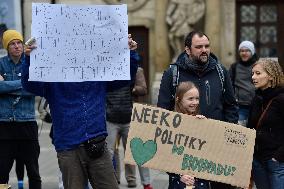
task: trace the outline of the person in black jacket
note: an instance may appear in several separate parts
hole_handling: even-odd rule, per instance
[[[253,165],[253,176],[257,189],[284,189],[284,141],[283,143],[284,135],[284,76],[280,65],[275,59],[267,58],[262,58],[253,66],[252,73],[252,80],[257,90],[256,95],[253,101],[248,121],[248,127],[256,129],[256,135]]]
[[[189,81],[193,82],[199,89],[200,93],[200,114],[208,118],[229,122],[233,123],[237,123],[238,119],[237,106],[233,91],[233,89],[229,75],[224,66],[220,64],[216,56],[210,52],[210,44],[209,39],[203,32],[192,31],[187,36],[185,40],[185,51],[180,54],[175,64],[178,66],[179,73],[178,76],[178,82]],[[174,107],[175,88],[173,85],[173,72],[171,68],[168,68],[164,73],[161,81],[157,106],[163,108],[173,111]],[[213,182],[211,185],[213,189],[223,189],[230,188],[230,186],[225,184]],[[217,69],[221,66],[221,71]]]
[[[252,65],[258,60],[258,56],[256,55],[255,50],[254,44],[250,41],[244,41],[240,43],[239,48],[239,54],[240,60],[233,64],[231,66],[229,70],[235,95],[239,108],[238,112],[239,116],[238,124],[245,126],[246,126],[250,107],[251,106],[251,102],[255,94],[255,88],[252,82],[251,73],[252,69]]]

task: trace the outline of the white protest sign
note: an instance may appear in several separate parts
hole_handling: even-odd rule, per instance
[[[32,3],[32,37],[36,37],[36,49],[32,51],[31,56],[30,74],[29,81],[66,82],[99,81],[124,80],[130,79],[130,55],[128,45],[128,28],[127,5],[90,5],[86,6],[57,4],[52,4]]]

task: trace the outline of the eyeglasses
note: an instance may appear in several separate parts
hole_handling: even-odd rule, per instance
[[[15,42],[11,42],[7,45],[13,48],[15,48],[17,46],[21,46],[24,44],[20,41],[13,41]]]

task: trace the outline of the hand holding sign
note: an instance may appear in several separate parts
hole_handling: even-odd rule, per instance
[[[129,48],[130,50],[134,50],[137,49],[137,42],[133,40],[131,34],[128,34],[128,42]]]

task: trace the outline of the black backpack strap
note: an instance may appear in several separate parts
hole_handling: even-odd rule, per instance
[[[223,94],[225,91],[224,85],[225,79],[223,68],[222,69],[221,64],[217,63],[216,66],[216,67],[218,74],[221,84],[222,90],[221,88]]]
[[[237,63],[233,63],[235,64],[232,64],[231,68],[232,72],[231,75],[232,73],[231,78],[233,87],[235,88],[235,84],[236,74],[236,69]]]
[[[176,89],[179,83],[179,69],[177,64],[170,64],[170,69],[172,73],[172,81],[173,89],[172,98],[175,99],[176,91]]]

